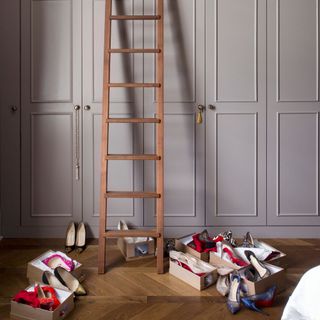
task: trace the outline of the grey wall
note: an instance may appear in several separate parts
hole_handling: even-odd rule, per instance
[[[167,236],[175,236],[204,229],[218,232],[230,227],[239,237],[248,230],[261,237],[320,237],[319,192],[319,40],[319,0],[167,0],[165,20],[165,152],[165,223]],[[2,44],[1,51],[1,104],[2,126],[1,151],[1,193],[4,235],[26,237],[63,236],[69,220],[82,220],[88,223],[91,235],[97,235],[99,212],[99,184],[104,4],[104,0],[22,1],[16,0],[1,1]],[[154,162],[125,161],[110,163],[110,187],[117,190],[152,190],[154,186]],[[111,153],[154,153],[154,125],[111,125]],[[112,92],[111,114],[117,117],[154,117],[155,93],[150,89],[133,91],[119,89]],[[128,199],[110,201],[108,222],[113,228],[119,219],[125,219],[136,227],[151,227],[154,223],[154,204],[153,200]],[[114,81],[152,82],[155,74],[153,55],[113,56],[111,73]],[[154,43],[154,26],[152,22],[129,22],[113,27],[113,47],[152,47]],[[154,13],[152,0],[117,0],[113,11],[119,13]],[[198,103],[206,106],[202,125],[195,122]],[[10,104],[19,107],[16,113],[9,111]]]

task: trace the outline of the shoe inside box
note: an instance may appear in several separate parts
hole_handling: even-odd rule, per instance
[[[42,255],[38,257],[30,262],[34,267],[38,268],[43,271],[48,271],[52,273],[53,275],[54,270],[52,269],[44,263],[42,261],[47,258],[55,254],[61,255],[63,257],[67,259],[72,259],[69,257],[64,253],[60,251],[47,251]],[[76,269],[80,266],[82,265],[74,259],[73,261]]]
[[[248,263],[250,263],[245,254],[245,251],[248,250],[252,251],[254,253],[258,260],[263,261],[264,261],[271,255],[273,251],[266,248],[250,248],[238,247],[233,249],[237,255],[238,256],[244,261]]]
[[[267,277],[263,279],[260,279],[254,282],[249,280],[245,277],[245,272],[246,268],[250,268],[250,266],[238,270],[239,274],[243,280],[243,287],[249,296],[250,295],[266,292],[265,291],[276,284],[278,293],[284,290],[286,286],[285,271],[283,268],[269,264],[268,262],[263,264],[270,270],[271,274]]]
[[[60,289],[54,288],[56,295],[58,299],[61,304],[68,298],[71,297],[69,296],[74,294],[71,292],[65,291]],[[34,292],[35,285],[31,285],[26,289],[25,290],[29,292]],[[41,286],[42,286],[42,284],[38,284]]]

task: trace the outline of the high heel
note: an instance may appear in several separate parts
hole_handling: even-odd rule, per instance
[[[65,291],[69,291],[69,288],[65,286],[61,283],[57,277],[50,272],[45,270],[42,276],[42,281],[43,283],[51,286],[55,288],[64,290]]]
[[[266,292],[260,294],[256,294],[251,296],[248,296],[245,298],[255,303],[256,306],[261,308],[262,307],[272,307],[273,304],[276,296],[276,286],[272,286],[274,287],[270,287]]]
[[[85,290],[77,278],[76,278],[70,273],[66,270],[60,267],[57,267],[54,271],[54,273],[57,278],[64,286],[68,287],[70,291],[75,292],[73,293],[77,296],[82,296],[87,294]]]
[[[219,276],[216,283],[216,288],[219,293],[224,296],[227,296],[229,292],[230,288],[230,280],[228,275],[219,275]]]
[[[227,301],[227,307],[232,314],[233,314],[237,313],[240,309],[240,288],[241,278],[238,274],[234,274],[232,275],[231,276],[231,283],[230,290]]]
[[[244,252],[247,258],[253,267],[258,273],[260,278],[263,279],[269,276],[270,276],[271,273],[269,269],[260,261],[257,258],[253,252],[249,250],[245,250]]]
[[[245,236],[244,237],[243,243],[242,243],[241,247],[252,248],[256,245],[254,245],[254,240],[251,234],[249,233],[251,232],[247,232]]]
[[[86,244],[86,231],[85,224],[82,222],[78,224],[76,236],[76,242],[75,247],[76,245],[76,251],[79,253],[83,252],[85,250]]]
[[[235,239],[233,237],[232,232],[230,229],[229,231],[225,231],[222,235],[222,236],[224,239],[226,241],[230,243],[232,247],[237,247],[237,243]]]
[[[43,309],[51,311],[55,310],[60,304],[60,302],[57,297],[55,291],[52,287],[46,286],[41,287],[40,285],[36,285],[34,289],[35,293],[36,293],[40,303],[40,308]]]
[[[76,227],[74,222],[70,222],[70,223],[68,226],[66,233],[65,251],[67,253],[69,253],[74,250],[75,246],[76,236]]]
[[[55,253],[51,255],[43,260],[42,261],[43,263],[49,267],[49,268],[54,269],[59,266],[62,267],[68,271],[73,271],[75,267],[74,261],[72,259],[68,258],[65,257],[57,253]]]
[[[268,314],[262,310],[257,307],[254,301],[253,301],[246,297],[242,298],[241,297],[241,301],[245,307],[249,309],[257,312],[263,314],[268,315],[270,314]]]

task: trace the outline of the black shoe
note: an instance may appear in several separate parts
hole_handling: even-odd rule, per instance
[[[269,276],[270,276],[271,273],[269,269],[260,261],[257,258],[253,252],[249,250],[245,250],[244,252],[248,260],[251,264],[252,266],[257,272],[260,278],[263,279]]]

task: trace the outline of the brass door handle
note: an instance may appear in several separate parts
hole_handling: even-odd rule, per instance
[[[202,115],[205,109],[205,106],[204,106],[200,104],[197,107],[198,111],[197,109],[197,116],[196,120],[197,124],[201,124],[203,121],[203,115]]]

